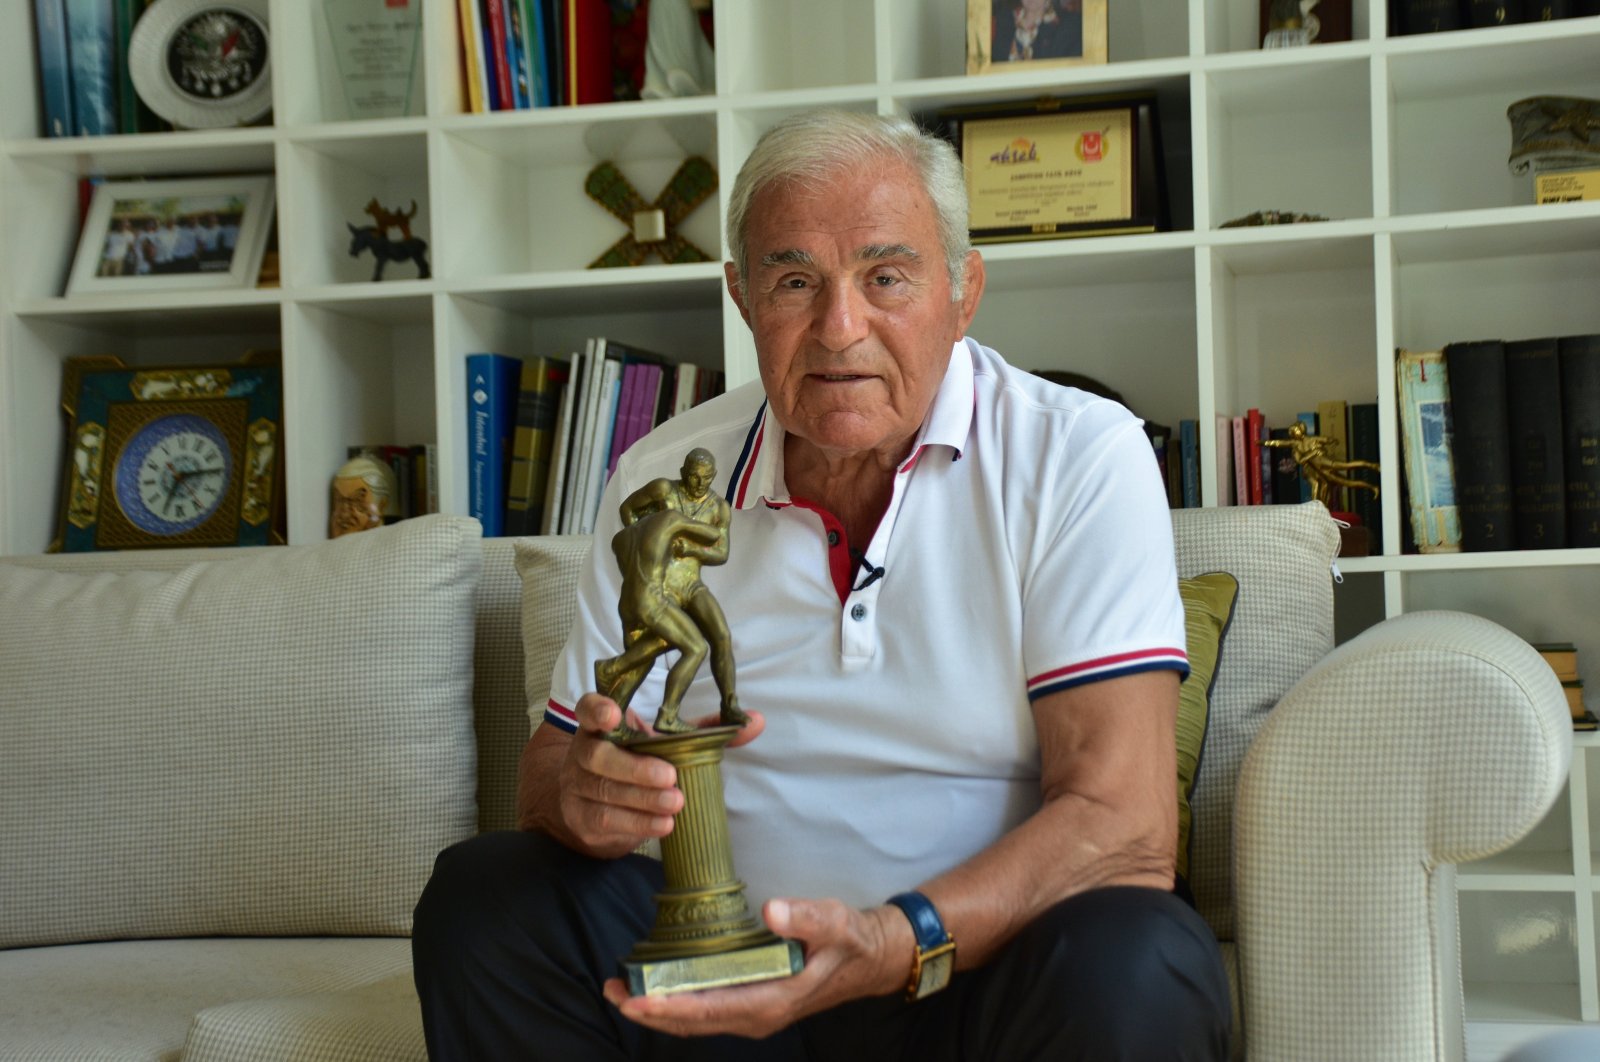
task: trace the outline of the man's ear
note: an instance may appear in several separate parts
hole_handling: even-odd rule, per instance
[[[964,277],[959,319],[960,327],[957,337],[964,336],[978,308],[984,289],[986,278],[985,267],[981,254],[976,250],[969,250],[966,255],[963,265]]]
[[[728,261],[724,266],[727,289],[747,326],[750,326],[750,313],[738,281],[738,272],[734,263]]]

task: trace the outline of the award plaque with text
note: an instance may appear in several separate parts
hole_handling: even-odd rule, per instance
[[[326,57],[340,91],[327,97],[327,106],[338,110],[325,116],[334,119],[371,119],[401,117],[420,113],[420,97],[416,90],[420,60],[421,0],[322,0],[326,34]]]
[[[979,243],[1158,231],[1169,227],[1155,97],[1142,95],[1073,100],[1044,99],[1026,103],[956,109],[939,115],[947,134],[959,146],[967,176],[972,240]]]

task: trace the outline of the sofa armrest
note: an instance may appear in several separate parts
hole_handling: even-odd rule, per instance
[[[1556,675],[1528,644],[1487,619],[1454,612],[1423,612],[1391,618],[1335,650],[1304,675],[1275,708],[1248,753],[1240,775],[1235,810],[1238,940],[1247,1047],[1252,1059],[1345,1059],[1434,1060],[1459,1042],[1460,982],[1452,875],[1433,873],[1442,866],[1481,858],[1512,845],[1540,820],[1560,793],[1570,765],[1572,740],[1568,709]]]

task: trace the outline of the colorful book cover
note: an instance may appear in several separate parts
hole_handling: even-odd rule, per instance
[[[530,109],[532,105],[532,93],[530,73],[527,63],[527,37],[520,0],[501,0],[504,20],[505,52],[511,103],[515,109]]]
[[[1262,505],[1264,501],[1263,463],[1262,459],[1265,448],[1260,445],[1265,432],[1264,419],[1263,415],[1258,408],[1249,408],[1245,416],[1245,444],[1244,455],[1247,465],[1247,470],[1250,505]]]
[[[1232,418],[1225,414],[1215,414],[1214,435],[1215,445],[1213,451],[1214,468],[1216,475],[1216,505],[1221,506],[1237,504],[1237,500],[1234,496],[1234,477],[1232,467],[1233,444],[1232,439]]]
[[[505,27],[502,6],[503,0],[478,0],[479,7],[478,11],[484,68],[486,76],[486,102],[490,111],[497,111],[511,107],[509,72],[506,64]]]
[[[600,406],[596,420],[590,467],[579,531],[584,534],[592,534],[607,479],[605,462],[616,426],[621,380],[621,364],[619,359],[607,356],[601,370]]]
[[[1235,505],[1253,505],[1250,489],[1250,475],[1251,463],[1248,458],[1246,439],[1247,416],[1239,415],[1231,418]]]
[[[549,66],[546,57],[546,37],[544,5],[538,0],[516,0],[522,11],[530,91],[532,95],[532,105],[536,107],[547,107],[551,105],[551,91]]]
[[[486,538],[504,534],[506,487],[511,442],[514,429],[521,370],[521,359],[495,353],[472,353],[466,357],[468,406],[469,514],[480,521]]]
[[[1443,351],[1410,351],[1402,349],[1397,354],[1397,389],[1404,472],[1409,498],[1409,520],[1419,553],[1460,552],[1461,530],[1456,500],[1452,454],[1453,432],[1446,367]]]
[[[115,25],[112,6],[107,0],[66,0],[66,21],[75,131],[79,135],[112,135],[120,131],[116,85],[117,69]]]
[[[472,113],[482,113],[488,110],[487,82],[477,4],[477,0],[458,0],[458,5],[464,78],[467,87],[469,108]]]
[[[543,521],[543,511],[553,449],[556,419],[567,376],[566,363],[550,357],[538,356],[525,361],[522,367],[507,493],[506,533],[510,535],[530,535],[538,533]]]
[[[612,96],[611,43],[611,13],[606,0],[564,0],[565,14],[563,22],[566,88],[565,102],[571,104],[609,102]]]
[[[590,495],[590,484],[594,442],[605,365],[604,339],[591,339],[586,342],[587,365],[586,369],[585,392],[579,405],[570,475],[570,493],[563,519],[562,533],[581,533],[585,504]]]
[[[41,103],[42,133],[48,137],[65,137],[74,135],[73,106],[69,52],[67,38],[65,0],[35,0],[35,24]]]

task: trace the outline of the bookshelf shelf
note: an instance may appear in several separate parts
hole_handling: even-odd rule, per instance
[[[988,246],[989,289],[972,333],[1025,368],[1081,371],[1118,389],[1139,415],[1170,425],[1195,417],[1207,442],[1216,417],[1258,407],[1276,425],[1328,398],[1379,404],[1386,556],[1341,560],[1340,631],[1346,636],[1391,614],[1439,606],[1480,611],[1533,640],[1575,640],[1584,668],[1600,668],[1600,550],[1417,557],[1398,555],[1400,477],[1392,364],[1394,346],[1435,348],[1456,339],[1600,332],[1600,202],[1531,207],[1531,183],[1508,173],[1510,102],[1537,93],[1600,97],[1600,18],[1387,39],[1385,0],[1354,0],[1352,41],[1298,50],[1258,51],[1258,0],[1112,4],[1108,65],[964,76],[964,5],[943,0],[744,0],[716,5],[716,95],[491,114],[465,114],[455,4],[425,3],[419,115],[375,121],[338,121],[336,75],[319,59],[317,5],[310,0],[270,0],[276,39],[275,124],[243,129],[51,140],[38,137],[32,35],[0,37],[0,231],[6,232],[0,297],[0,554],[44,551],[53,533],[61,457],[57,404],[64,358],[113,352],[135,363],[232,359],[255,347],[284,352],[290,541],[325,537],[327,479],[349,446],[384,439],[437,440],[443,507],[466,512],[464,354],[481,349],[525,356],[564,354],[603,334],[726,373],[730,387],[756,377],[753,348],[714,263],[588,272],[584,267],[624,232],[582,189],[589,168],[611,158],[649,200],[690,152],[710,158],[724,186],[682,228],[708,253],[722,254],[726,186],[761,133],[787,114],[823,105],[924,116],[955,105],[1142,90],[1159,98],[1172,232]],[[281,289],[87,299],[61,296],[77,242],[80,178],[271,172],[277,179]],[[1486,945],[1464,951],[1474,1015],[1520,1013],[1547,996],[1561,1013],[1600,1021],[1589,825],[1600,821],[1577,782],[1569,798],[1571,867],[1541,851],[1466,877],[1464,915],[1495,926],[1520,917],[1541,890],[1564,902],[1571,936],[1561,968],[1524,970]],[[393,209],[417,201],[416,231],[428,240],[433,278],[419,281],[405,262],[373,284],[371,258],[350,258],[345,223],[361,223],[370,197]],[[1224,221],[1264,208],[1326,214],[1326,223],[1223,230]],[[1218,503],[1217,468],[1204,461],[1202,501]],[[1580,741],[1585,768],[1600,745]]]

